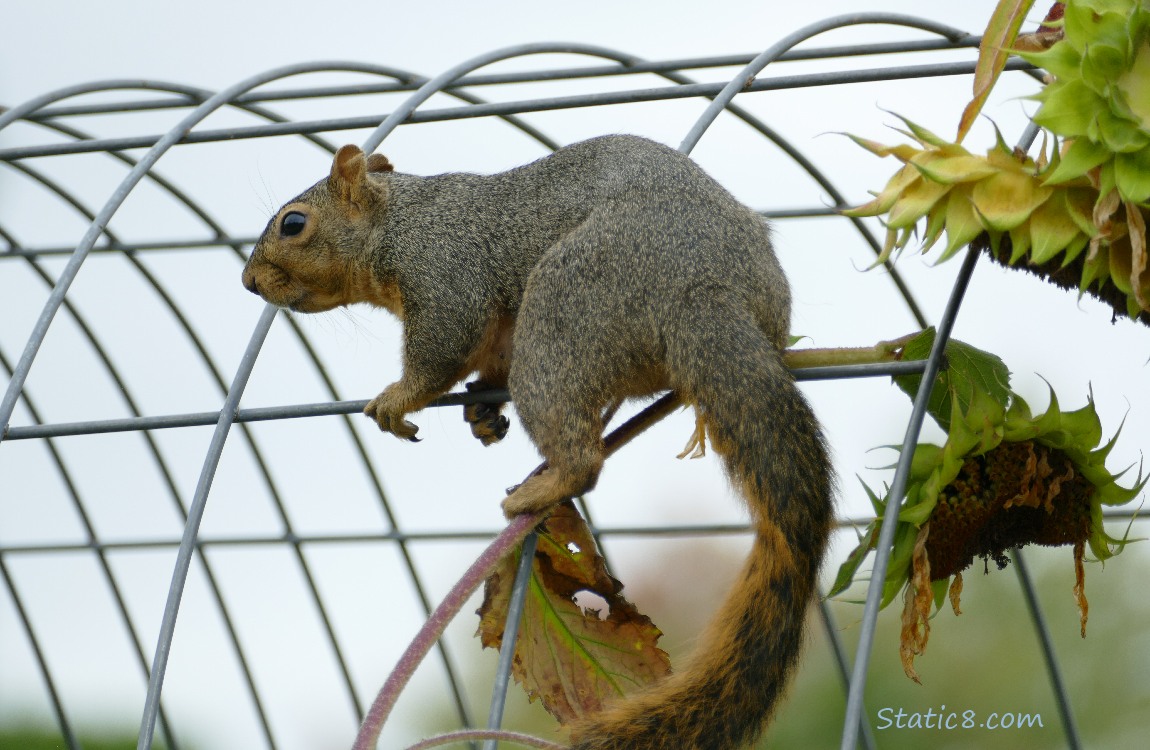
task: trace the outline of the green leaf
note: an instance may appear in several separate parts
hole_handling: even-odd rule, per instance
[[[1085,407],[1069,412],[1063,412],[1061,416],[1061,427],[1074,434],[1076,442],[1084,445],[1095,446],[1102,440],[1102,426],[1091,395]]]
[[[1092,237],[1097,234],[1098,230],[1093,221],[1093,208],[1097,198],[1096,192],[1089,188],[1071,188],[1065,191],[1066,208],[1071,218],[1083,234]]]
[[[1124,200],[1139,203],[1143,203],[1150,199],[1150,148],[1144,148],[1139,151],[1128,153],[1116,154],[1114,176],[1120,194]]]
[[[997,172],[996,168],[990,164],[984,158],[972,155],[945,157],[921,163],[917,160],[910,161],[920,172],[932,181],[949,184],[979,180]]]
[[[880,193],[871,201],[861,206],[841,212],[847,217],[864,217],[881,215],[887,213],[899,198],[905,188],[912,183],[923,178],[918,170],[907,165],[902,167],[894,174]]]
[[[1012,252],[1009,262],[1012,265],[1016,264],[1030,252],[1030,234],[1028,224],[1024,224],[1010,231],[1011,246]]]
[[[1050,85],[1036,96],[1043,103],[1032,119],[1037,123],[1058,135],[1071,137],[1086,135],[1094,124],[1098,112],[1107,105],[1086,83],[1078,79],[1070,79]]]
[[[1065,251],[1061,265],[1061,268],[1065,268],[1077,258],[1081,255],[1081,254],[1089,245],[1090,237],[1084,234],[1080,233],[1064,247]]]
[[[1050,185],[1063,183],[1086,174],[1091,169],[1102,163],[1112,156],[1112,152],[1103,145],[1081,137],[1073,140],[1062,155],[1054,169],[1044,176],[1043,185]]]
[[[1143,131],[1132,121],[1118,116],[1107,107],[1096,112],[1096,128],[1088,128],[1087,134],[1093,139],[1100,141],[1114,153],[1122,153],[1140,150],[1150,145],[1150,135]]]
[[[999,0],[981,40],[973,85],[973,98],[963,111],[955,141],[961,142],[972,125],[1006,64],[1008,53],[1034,0]]]
[[[905,162],[917,154],[921,153],[921,150],[909,144],[899,144],[892,146],[888,146],[873,140],[865,139],[845,132],[845,135],[858,145],[876,155],[880,157],[885,157],[889,155],[893,155],[901,161]]]
[[[922,144],[945,150],[954,150],[959,153],[965,153],[965,150],[928,130],[919,126],[910,120],[894,112],[889,112],[903,122],[910,131],[911,135]]]
[[[943,429],[950,430],[952,417],[952,401],[963,414],[968,411],[977,393],[986,394],[1005,411],[1010,398],[1009,384],[1010,372],[1001,358],[952,338],[946,345],[945,354],[949,367],[937,377],[927,408],[929,413]],[[900,357],[904,360],[927,359],[935,339],[934,327],[927,329],[906,344]],[[916,374],[894,377],[895,383],[913,400],[923,376]]]
[[[851,584],[857,571],[876,542],[880,523],[876,520],[868,525],[866,534],[862,537],[857,545],[840,567],[834,582],[826,597],[833,597],[843,593]],[[869,488],[864,484],[867,494],[873,494]]]
[[[1080,290],[1086,290],[1096,281],[1105,281],[1109,276],[1109,255],[1107,251],[1097,252],[1092,258],[1089,254],[1084,264],[1082,275],[1080,279],[1079,286]]]
[[[1150,79],[1150,41],[1144,41],[1137,51],[1131,67],[1120,76],[1116,86],[1122,108],[1146,130],[1150,130],[1150,86],[1146,84]]]
[[[1030,261],[1037,265],[1045,263],[1067,248],[1080,234],[1079,226],[1071,215],[1067,205],[1065,191],[1058,191],[1033,213],[1029,221],[1031,241]]]
[[[921,178],[919,180],[908,185],[902,192],[890,210],[887,225],[894,229],[900,229],[912,226],[921,218],[952,188],[948,185]]]
[[[1002,171],[975,184],[971,193],[975,207],[988,229],[999,231],[1008,231],[1022,224],[1052,193],[1052,189],[1038,184],[1034,177],[1021,171],[1015,172]]]
[[[1109,98],[1109,93],[1119,77],[1126,69],[1127,64],[1125,48],[1105,43],[1091,43],[1086,49],[1081,74],[1083,81],[1101,96]]]
[[[1028,62],[1045,70],[1055,77],[1060,79],[1077,77],[1082,61],[1082,55],[1073,45],[1063,42],[1058,42],[1046,50],[1035,52],[1018,52],[1017,54]]]
[[[964,187],[953,189],[949,196],[945,212],[945,224],[947,236],[947,244],[938,262],[947,260],[960,249],[975,239],[984,229],[983,223],[975,210],[970,189]]]

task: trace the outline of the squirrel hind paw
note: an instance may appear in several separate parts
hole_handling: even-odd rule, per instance
[[[464,420],[469,423],[473,436],[486,446],[501,441],[507,434],[510,423],[507,417],[500,414],[503,404],[490,404],[477,403],[464,406]]]
[[[464,420],[470,425],[473,436],[479,440],[485,446],[491,445],[502,440],[506,436],[509,426],[509,420],[500,414],[507,402],[501,401],[471,403],[464,406]],[[497,389],[500,385],[482,378],[465,384],[466,390],[470,393],[482,393],[483,391]]]
[[[564,501],[581,495],[594,487],[596,476],[587,477],[548,467],[541,472],[534,474],[512,489],[501,504],[505,516],[510,519],[520,514],[541,512],[552,508]]]

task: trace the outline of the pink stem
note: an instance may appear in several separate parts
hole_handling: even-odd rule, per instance
[[[515,517],[478,558],[455,585],[408,646],[372,704],[356,737],[352,750],[373,750],[377,744],[382,728],[402,691],[421,662],[471,595],[492,572],[503,558],[522,542],[523,538],[541,521],[543,514],[526,514]]]
[[[502,730],[469,730],[448,733],[425,739],[407,748],[407,750],[424,750],[449,744],[471,740],[498,740],[504,742],[509,742],[547,750],[566,750],[564,746],[539,738],[521,733]]]

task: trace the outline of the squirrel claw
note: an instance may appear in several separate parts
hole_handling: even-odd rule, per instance
[[[365,415],[375,421],[381,430],[392,434],[401,439],[413,442],[420,442],[420,438],[415,437],[419,427],[411,422],[404,419],[400,416],[394,416],[382,411],[377,411],[372,408],[374,404],[370,404],[365,410]]]

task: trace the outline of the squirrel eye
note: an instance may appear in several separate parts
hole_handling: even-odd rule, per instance
[[[281,221],[280,235],[286,237],[293,237],[299,235],[303,230],[307,223],[307,216],[300,212],[293,211],[284,215]]]

